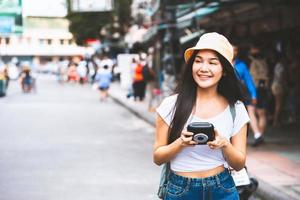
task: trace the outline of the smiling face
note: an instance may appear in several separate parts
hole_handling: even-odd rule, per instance
[[[195,81],[199,87],[204,89],[213,88],[217,88],[218,83],[222,77],[223,71],[223,69],[220,61],[216,53],[212,50],[200,50],[197,54],[196,56],[192,67],[193,77]]]

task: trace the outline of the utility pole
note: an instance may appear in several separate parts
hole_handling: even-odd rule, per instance
[[[167,1],[166,7],[165,11],[168,19],[166,32],[165,35],[165,41],[164,39],[165,44],[169,46],[169,48],[171,55],[171,61],[173,70],[173,74],[175,77],[175,79],[177,79],[181,69],[181,49],[179,39],[178,31],[176,23],[176,8],[177,4],[171,1]]]

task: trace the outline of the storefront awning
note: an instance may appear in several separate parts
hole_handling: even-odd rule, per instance
[[[200,30],[200,31],[195,32],[188,35],[186,35],[182,37],[180,37],[180,44],[183,44],[193,39],[198,37],[205,32],[204,30]]]
[[[217,11],[220,7],[216,5],[212,6],[211,6],[199,8],[194,11],[191,12],[185,15],[178,18],[177,17],[176,23],[177,21],[177,28],[183,28],[191,25],[194,18],[198,20],[208,15]]]
[[[218,3],[210,3],[205,7],[201,7],[187,14],[177,18],[176,20],[176,24],[171,24],[165,23],[157,25],[155,25],[148,29],[143,38],[143,42],[147,42],[149,40],[157,34],[159,30],[164,29],[166,29],[171,27],[175,27],[178,29],[182,29],[184,28],[192,25],[192,20],[194,19],[198,20],[210,14],[215,12],[220,9],[220,7]],[[198,32],[192,35],[191,37],[190,35],[183,37],[182,41],[185,42],[186,38],[199,36],[197,34],[199,33]],[[197,35],[197,36],[195,36],[193,35]]]

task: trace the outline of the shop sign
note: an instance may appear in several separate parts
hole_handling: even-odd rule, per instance
[[[12,33],[14,30],[15,22],[14,17],[8,16],[0,16],[0,34],[5,34]]]
[[[71,10],[74,12],[99,12],[112,11],[114,8],[114,1],[112,0],[71,0]]]

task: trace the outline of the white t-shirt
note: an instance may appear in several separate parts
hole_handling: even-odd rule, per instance
[[[184,172],[188,172],[208,170],[222,165],[229,167],[223,156],[221,149],[215,150],[210,149],[207,145],[196,145],[193,147],[186,147],[180,152],[170,161],[172,171]],[[191,114],[184,128],[186,130],[188,124],[192,122],[209,122],[213,124],[215,128],[221,135],[229,140],[233,136],[238,133],[243,126],[250,121],[247,111],[244,105],[241,101],[236,101],[235,106],[236,116],[234,122],[233,121],[229,106],[223,111],[217,115],[208,119],[202,119],[198,117]],[[173,95],[164,99],[160,106],[156,110],[158,114],[165,122],[169,126],[170,126],[174,113],[174,106],[177,99],[177,95]]]

